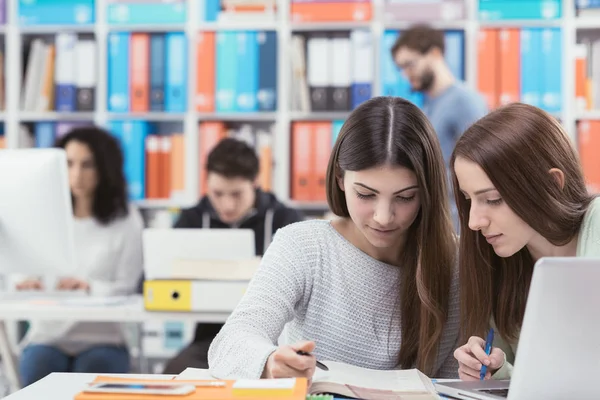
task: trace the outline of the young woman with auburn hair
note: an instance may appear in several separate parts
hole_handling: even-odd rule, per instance
[[[463,346],[456,350],[455,356],[459,362],[459,376],[465,380],[478,379],[482,364],[488,365],[486,378],[503,379],[510,378],[525,310],[526,301],[535,262],[542,257],[561,256],[600,256],[600,202],[587,191],[581,165],[573,145],[562,127],[554,117],[533,106],[515,103],[496,110],[473,124],[459,139],[450,160],[455,194],[461,226],[459,266],[461,287],[461,330]],[[488,357],[483,350],[485,335],[491,326],[496,333],[492,353]]]

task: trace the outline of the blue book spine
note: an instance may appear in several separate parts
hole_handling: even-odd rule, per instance
[[[125,174],[128,185],[128,196],[130,200],[143,200],[145,197],[145,141],[146,137],[149,133],[149,124],[145,121],[125,121],[122,123],[121,136],[121,140],[124,151],[124,156]]]
[[[217,21],[218,15],[220,13],[221,9],[221,5],[220,0],[205,0],[204,17],[204,21],[208,22],[212,22]]]
[[[521,41],[521,101],[537,107],[541,107],[541,85],[540,72],[543,68],[541,60],[541,30],[538,28],[523,28],[521,31],[520,43]]]
[[[398,35],[398,31],[385,31],[382,38],[381,59],[381,70],[380,74],[381,78],[381,89],[380,91],[383,96],[400,96],[399,87],[399,82],[401,78],[400,73],[394,61],[391,56],[390,51]]]
[[[258,92],[257,96],[258,108],[261,111],[275,111],[277,107],[277,37],[276,32],[269,31],[267,32],[259,32],[257,36],[259,47],[259,63]]]
[[[108,39],[108,45],[109,49],[108,56],[108,69],[107,73],[108,77],[108,110],[112,112],[128,112],[130,103],[129,55],[130,33],[126,32],[110,32]]]
[[[217,31],[216,58],[216,112],[234,112],[237,110],[236,103],[237,79],[238,81],[237,70],[237,33],[230,31]]]
[[[170,112],[185,112],[187,107],[187,43],[185,34],[178,32],[166,33],[167,71],[167,75],[165,89],[165,111]]]
[[[237,32],[237,56],[238,70],[241,75],[237,82],[237,111],[244,112],[254,112],[258,110],[256,98],[258,91],[258,45],[256,32],[249,31],[243,32]]]
[[[187,18],[187,2],[180,0],[160,3],[117,3],[109,4],[107,10],[108,22],[115,24],[182,24],[186,22]]]
[[[53,122],[40,122],[35,124],[34,132],[35,140],[35,146],[38,148],[46,148],[53,147],[55,142],[55,128]]]
[[[562,13],[562,4],[561,0],[479,0],[479,18],[482,20],[495,20],[518,19],[556,19],[561,17]]]
[[[164,34],[152,34],[150,41],[150,111],[164,111],[165,101],[164,95],[165,87],[165,38]]]
[[[542,88],[542,94],[541,98],[542,108],[548,112],[553,113],[557,113],[562,111],[562,83],[563,79],[562,74],[562,36],[560,28],[548,28],[541,31],[542,66],[540,88]]]
[[[48,0],[19,0],[18,10],[19,24],[24,25],[53,24],[70,25],[91,24],[95,22],[95,7],[94,0],[58,0],[54,1]]]
[[[355,70],[353,73],[353,79],[351,87],[351,108],[353,109],[357,107],[362,103],[368,100],[372,97],[372,75],[373,71],[365,67],[365,63],[371,63],[373,52],[373,41],[371,33],[368,31],[356,30],[351,32],[351,45],[355,54],[353,57],[353,67]],[[365,69],[370,70],[365,75]]]
[[[445,58],[446,62],[453,74],[457,79],[464,80],[464,31],[447,31],[445,34]]]
[[[336,120],[332,121],[332,147],[334,146],[336,142],[343,125],[345,121],[341,120]]]

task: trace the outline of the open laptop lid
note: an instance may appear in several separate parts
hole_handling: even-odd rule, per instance
[[[600,376],[600,343],[596,337],[600,327],[600,258],[553,257],[540,259],[535,266],[519,341],[519,347],[510,385],[508,399],[513,400],[562,398],[583,399],[600,398],[600,393],[592,382]],[[495,399],[477,389],[489,388],[490,383],[484,382],[482,387],[477,382],[472,385],[459,385],[469,393],[469,399]],[[451,395],[459,382],[452,384],[437,384],[438,391]]]

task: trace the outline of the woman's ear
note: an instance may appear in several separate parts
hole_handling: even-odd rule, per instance
[[[345,191],[344,182],[343,177],[339,176],[337,177],[336,178],[337,182],[339,187],[341,191]]]
[[[563,171],[557,168],[551,168],[548,172],[556,182],[559,185],[560,189],[564,189],[565,181],[565,177]]]
[[[344,174],[341,172],[339,168],[336,168],[336,179],[338,186],[339,187],[341,191],[345,191],[344,183],[344,179],[343,178]]]

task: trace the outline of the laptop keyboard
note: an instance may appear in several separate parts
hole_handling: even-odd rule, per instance
[[[507,398],[508,396],[509,389],[479,389],[478,391],[489,394],[501,397],[503,397]]]

